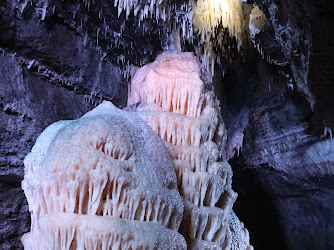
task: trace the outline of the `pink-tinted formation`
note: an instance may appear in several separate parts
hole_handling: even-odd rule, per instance
[[[169,154],[160,138],[142,120],[127,112],[119,110],[109,102],[105,102],[79,119],[72,121],[62,121],[52,124],[41,134],[31,152],[25,159],[25,175],[22,185],[28,200],[32,221],[31,232],[24,235],[22,239],[25,249],[90,249],[186,249],[186,243],[183,237],[177,232],[183,216],[183,203],[177,188],[177,183],[174,168]]]
[[[119,110],[109,102],[105,102],[78,120],[57,122],[51,125],[41,134],[31,152],[25,159],[25,175],[22,185],[28,200],[32,221],[31,231],[22,237],[25,249],[206,249],[251,249],[248,233],[234,213],[232,207],[237,195],[231,188],[232,170],[223,157],[226,138],[226,133],[220,114],[219,104],[212,89],[211,80],[191,53],[163,53],[156,61],[138,70],[132,82],[128,103],[128,112]]]
[[[158,57],[156,61],[141,68],[137,71],[132,82],[128,100],[128,110],[134,112],[140,117],[164,140],[165,144],[171,155],[177,176],[178,188],[183,199],[185,209],[180,231],[187,240],[188,249],[251,249],[248,232],[232,211],[232,207],[237,195],[232,189],[231,184],[232,172],[230,166],[222,157],[226,139],[226,131],[220,113],[219,104],[213,92],[210,79],[192,54],[180,52],[176,53],[165,53]]]

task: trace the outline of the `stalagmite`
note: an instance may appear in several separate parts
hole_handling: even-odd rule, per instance
[[[210,77],[191,53],[167,52],[158,57],[156,61],[141,68],[137,71],[132,81],[128,101],[128,110],[133,112],[147,122],[151,127],[164,141],[172,157],[177,176],[179,190],[183,198],[185,209],[180,231],[187,240],[188,249],[251,249],[248,232],[232,211],[232,207],[237,195],[232,189],[231,185],[232,171],[224,156],[224,150],[226,138],[226,131],[220,113],[219,103],[213,91]]]
[[[176,176],[171,158],[162,141],[145,122],[131,114],[118,109],[109,102],[104,102],[96,108],[79,119],[71,121],[62,121],[52,124],[41,134],[32,150],[25,159],[25,174],[22,186],[28,201],[32,221],[31,232],[24,235],[22,239],[25,249],[155,249],[186,249],[186,244],[183,237],[177,232],[183,216],[183,203],[177,188]]]

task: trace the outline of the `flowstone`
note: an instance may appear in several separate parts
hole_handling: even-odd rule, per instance
[[[219,103],[213,91],[209,75],[191,53],[167,52],[158,57],[156,61],[141,68],[137,71],[132,82],[126,111],[119,110],[110,102],[103,103],[76,121],[62,121],[52,124],[41,134],[31,152],[25,159],[25,175],[22,185],[28,200],[32,221],[31,231],[21,238],[26,249],[239,249],[251,249],[248,232],[232,210],[237,194],[231,189],[232,171],[225,158],[226,131],[220,113]]]
[[[52,124],[41,134],[32,150],[25,159],[25,174],[22,186],[28,201],[32,219],[31,232],[24,235],[22,239],[25,249],[161,249],[186,249],[186,243],[183,237],[177,232],[183,216],[183,204],[177,186],[175,171],[169,154],[160,138],[139,118],[128,112],[121,111],[108,101],[103,103],[79,119],[71,121],[62,121]]]
[[[249,234],[232,210],[232,206],[236,199],[237,195],[232,189],[231,185],[232,179],[232,171],[224,156],[224,149],[226,141],[226,131],[220,113],[219,103],[213,91],[210,77],[197,60],[191,53],[169,52],[161,55],[154,62],[139,69],[132,80],[128,101],[128,110],[133,112],[147,122],[156,133],[164,140],[173,160],[178,182],[178,187],[183,199],[185,209],[180,231],[187,240],[188,249],[252,249],[249,240]]]

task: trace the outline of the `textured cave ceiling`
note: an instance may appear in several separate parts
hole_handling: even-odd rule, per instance
[[[333,143],[330,139],[334,124],[334,79],[333,44],[334,9],[330,1],[296,0],[258,0],[254,2],[265,14],[267,21],[264,25],[252,19],[251,39],[247,37],[230,38],[234,33],[219,25],[215,30],[215,37],[203,38],[192,30],[186,1],[166,1],[166,8],[170,7],[171,13],[165,20],[146,15],[139,27],[140,14],[135,16],[132,9],[127,17],[126,10],[120,12],[111,0],[80,1],[34,0],[1,0],[0,5],[0,188],[0,249],[21,249],[20,235],[29,230],[30,221],[27,203],[21,188],[23,176],[23,159],[30,150],[39,134],[54,121],[78,118],[104,100],[111,100],[117,107],[126,107],[128,84],[136,68],[153,61],[162,51],[173,48],[172,29],[180,27],[181,50],[193,52],[213,73],[213,82],[222,107],[222,113],[228,132],[228,145],[227,152],[234,172],[233,189],[240,194],[233,209],[249,230],[252,245],[257,249],[334,249],[334,243],[334,184],[334,162]],[[133,1],[140,12],[149,1]],[[249,15],[245,15],[239,24],[248,27]],[[246,13],[250,13],[249,5],[244,4]]]

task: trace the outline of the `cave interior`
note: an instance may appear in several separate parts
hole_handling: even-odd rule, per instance
[[[21,236],[30,229],[30,217],[28,204],[21,186],[24,175],[23,160],[43,130],[52,123],[61,120],[76,119],[106,100],[121,108],[126,107],[130,81],[138,68],[152,62],[163,52],[176,50],[193,53],[203,65],[212,79],[215,93],[220,102],[221,112],[227,131],[226,155],[233,171],[233,188],[239,195],[233,207],[234,211],[249,232],[251,244],[257,249],[334,249],[334,142],[331,137],[334,126],[334,2],[322,0],[256,0],[252,1],[230,0],[145,0],[141,1],[101,0],[1,0],[0,5],[0,220],[0,249],[22,249]],[[215,3],[238,3],[233,6],[228,4],[215,14],[202,11],[198,6],[205,1]]]

